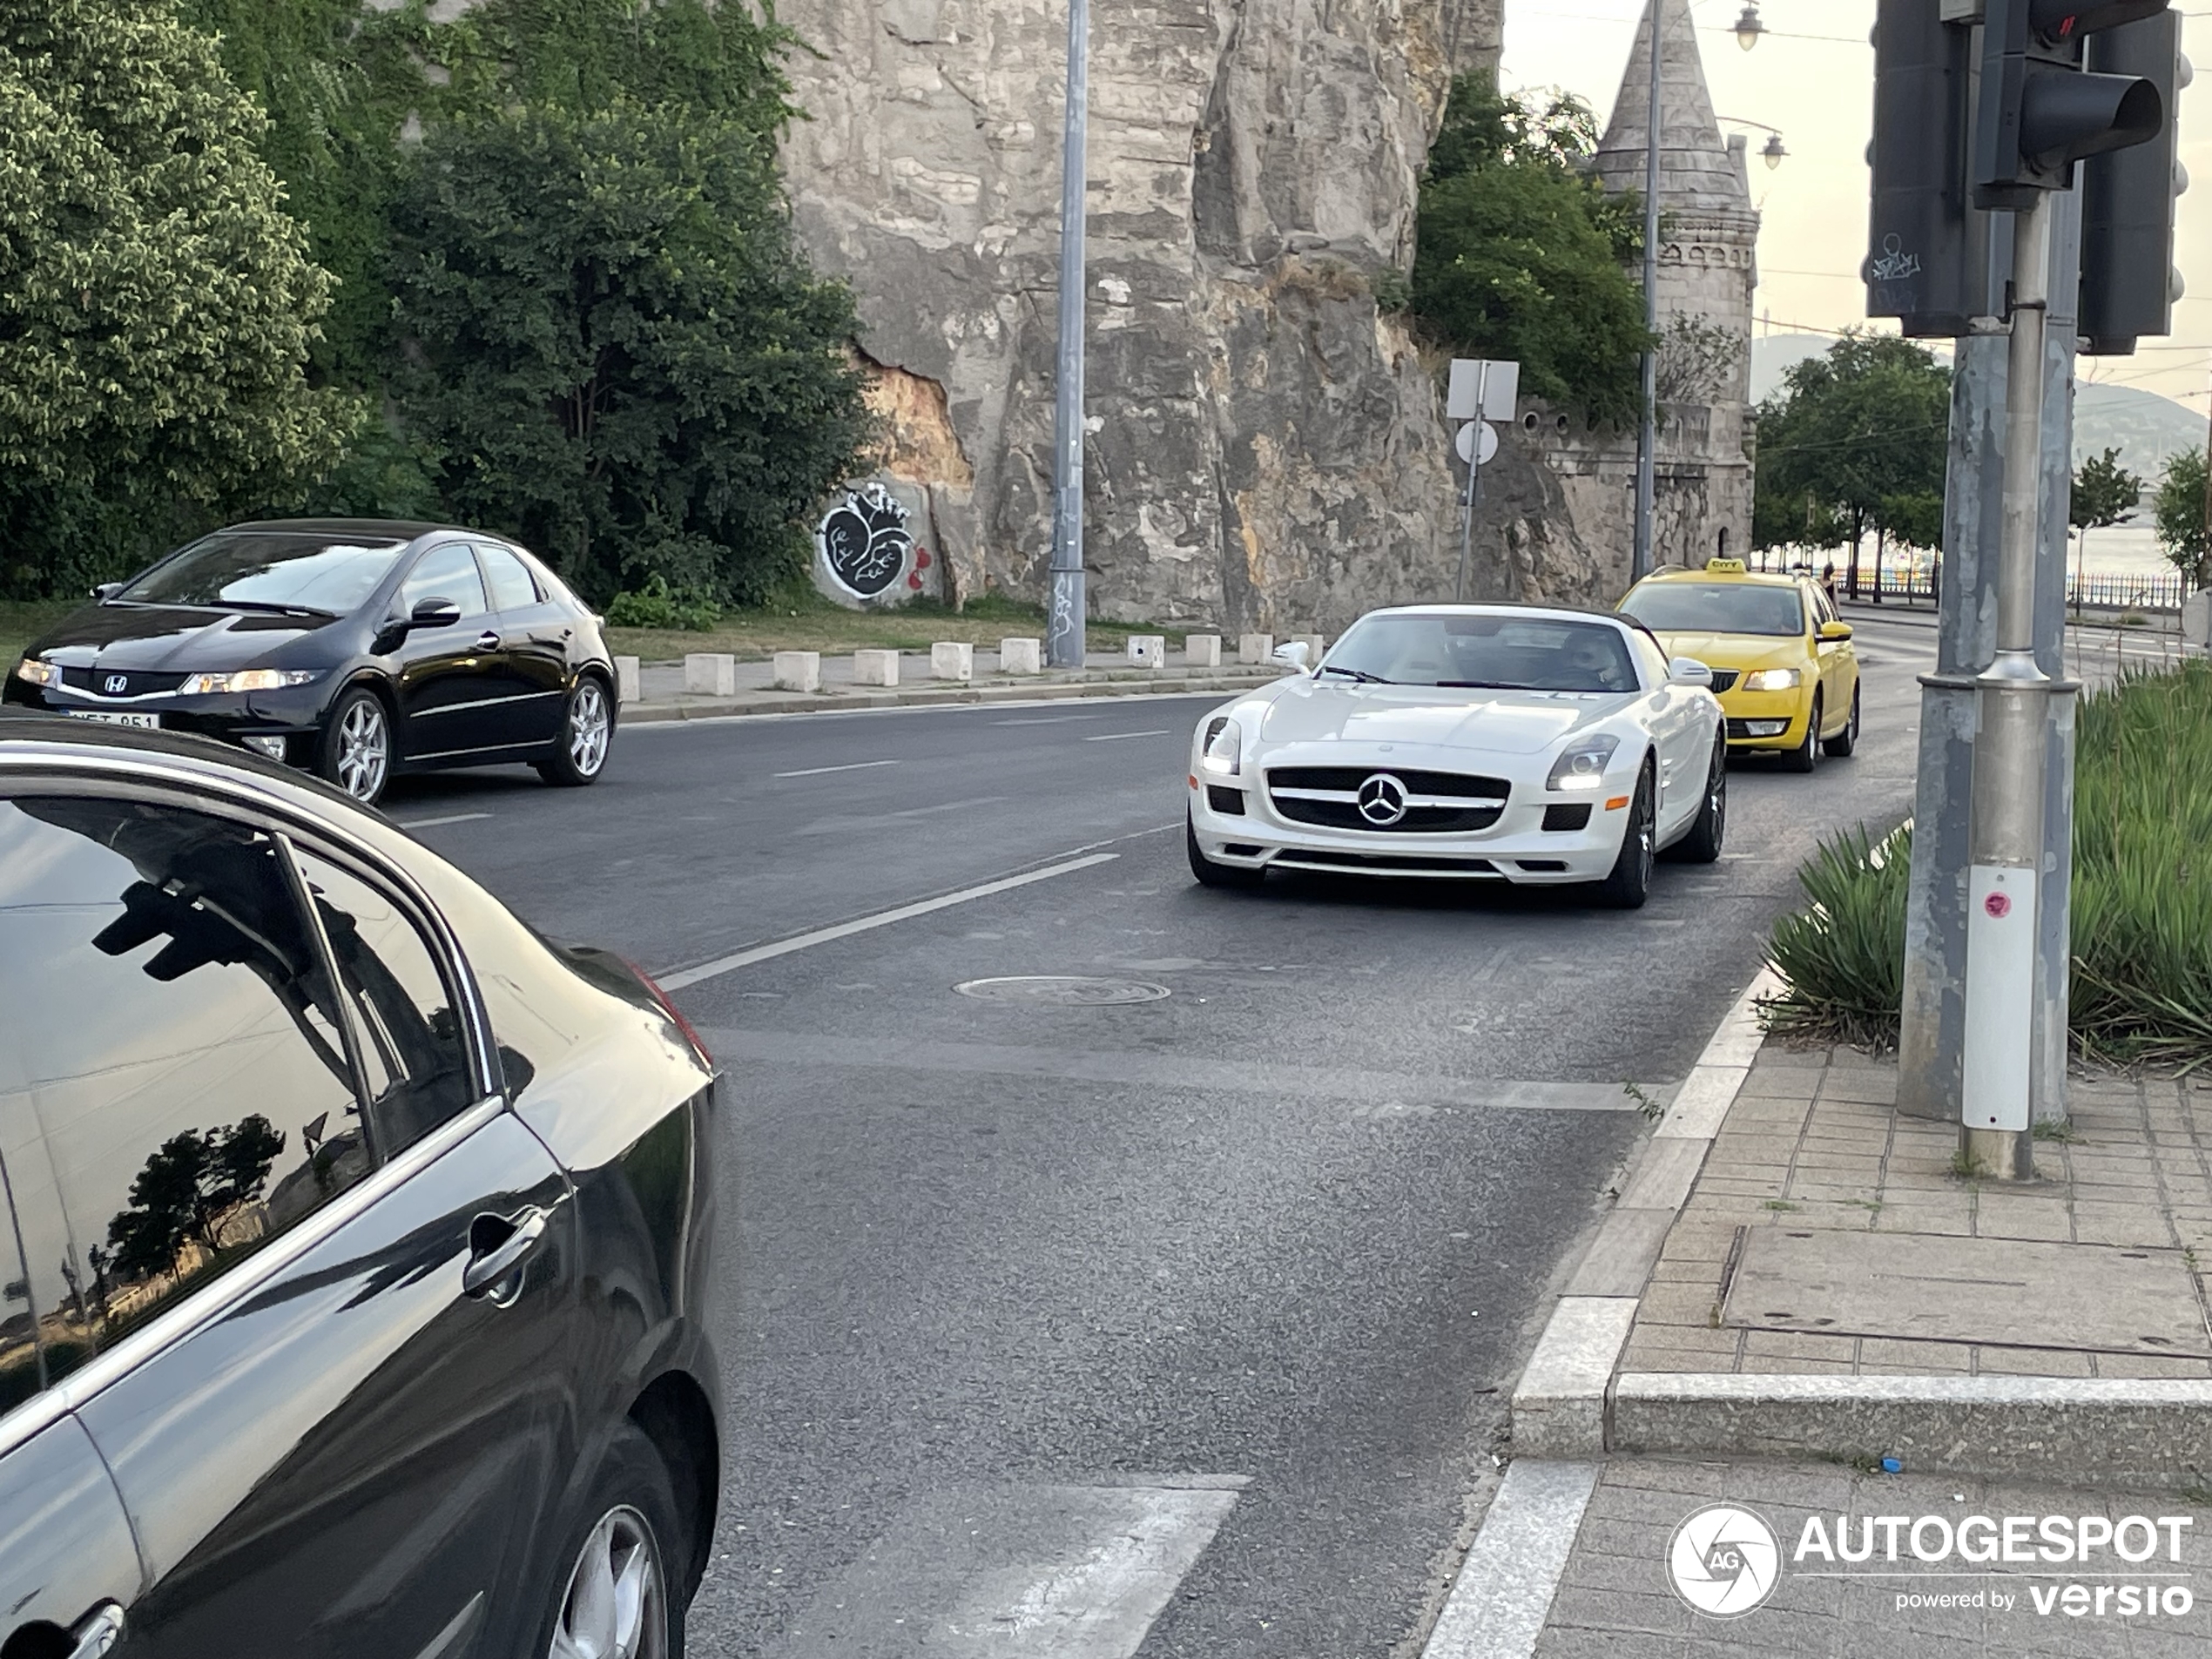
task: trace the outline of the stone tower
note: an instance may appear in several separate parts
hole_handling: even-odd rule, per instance
[[[1608,191],[1642,192],[1645,183],[1653,14],[1662,21],[1661,202],[1662,222],[1658,280],[1660,434],[1656,461],[1655,563],[1696,566],[1716,554],[1740,556],[1750,548],[1753,498],[1750,362],[1759,216],[1751,203],[1743,138],[1723,140],[1716,125],[1688,0],[1649,0],[1618,98],[1593,166]],[[1601,475],[1632,488],[1636,447],[1632,432],[1608,442],[1589,456]]]

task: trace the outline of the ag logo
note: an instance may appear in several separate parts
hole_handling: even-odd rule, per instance
[[[1754,1610],[1768,1600],[1778,1582],[1781,1551],[1775,1533],[1763,1519],[1747,1509],[1716,1504],[1693,1514],[1678,1527],[1670,1544],[1668,1564],[1670,1581],[1681,1599],[1696,1613],[1716,1618],[1735,1618]]]

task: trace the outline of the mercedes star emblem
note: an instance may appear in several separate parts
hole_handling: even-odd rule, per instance
[[[111,674],[106,678],[104,686],[105,692],[111,695],[120,695],[127,690],[129,682],[126,676],[119,674]]]
[[[1358,806],[1362,817],[1376,827],[1388,827],[1399,822],[1406,815],[1407,809],[1407,790],[1401,779],[1386,773],[1378,773],[1366,779],[1358,791]]]

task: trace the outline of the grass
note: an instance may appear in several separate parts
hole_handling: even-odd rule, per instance
[[[1045,615],[1042,608],[988,594],[956,611],[940,602],[919,600],[898,610],[864,612],[847,610],[810,592],[767,607],[725,612],[716,627],[704,631],[609,628],[610,650],[648,661],[677,659],[690,652],[727,652],[742,659],[764,660],[778,651],[818,651],[828,655],[862,649],[925,650],[937,641],[963,642],[994,649],[1002,637],[1044,637]],[[1088,628],[1088,644],[1092,650],[1119,651],[1132,633],[1164,633],[1171,646],[1180,645],[1189,628],[1163,625],[1093,622]]]
[[[9,671],[20,658],[30,641],[80,604],[81,600],[0,602],[0,675]]]
[[[2082,699],[2077,719],[2072,927],[2071,1041],[2082,1055],[2119,1064],[2168,1063],[2187,1071],[2212,1065],[2212,663],[2195,662],[2132,676]],[[1789,984],[1764,1009],[1770,1028],[1799,1036],[1885,1048],[1896,1041],[1901,999],[1910,831],[1872,843],[1862,830],[1827,841],[1799,873],[1811,907],[1780,922],[1770,940],[1769,956]]]

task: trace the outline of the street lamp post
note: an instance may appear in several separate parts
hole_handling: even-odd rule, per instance
[[[1047,664],[1057,669],[1081,669],[1085,662],[1087,615],[1082,550],[1083,447],[1088,0],[1069,0],[1069,44],[1064,120],[1062,233],[1055,441],[1055,512],[1046,650]]]

